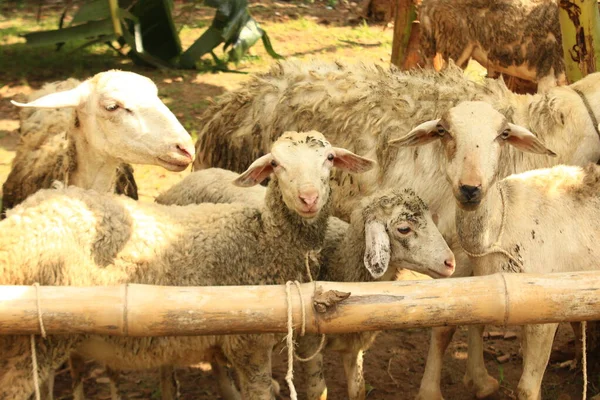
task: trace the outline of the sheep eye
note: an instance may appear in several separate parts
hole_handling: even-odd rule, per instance
[[[400,234],[406,235],[410,233],[411,232],[411,228],[407,226],[402,226],[397,229]]]
[[[105,105],[105,109],[110,112],[116,111],[119,107],[119,105],[117,104],[110,104],[106,106]]]
[[[510,129],[505,129],[500,136],[503,139],[507,139],[510,135]]]
[[[278,166],[276,165],[278,165],[276,161],[272,160],[270,163],[270,165],[274,168]]]
[[[446,132],[446,131],[441,125],[437,125],[436,130],[437,128],[437,132],[439,136],[443,136]]]
[[[327,158],[329,161],[333,161],[335,157],[334,154],[329,154],[327,157]]]

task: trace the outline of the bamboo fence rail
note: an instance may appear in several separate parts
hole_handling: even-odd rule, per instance
[[[513,325],[567,321],[600,320],[600,273],[595,272],[544,274],[500,274],[478,277],[437,280],[355,283],[322,282],[301,284],[300,288],[305,304],[306,331],[313,333],[331,333],[453,325],[481,324]],[[286,332],[287,304],[285,285],[260,286],[174,287],[128,284],[109,287],[66,287],[40,286],[38,291],[32,286],[0,286],[0,334],[35,334],[40,332],[38,317],[38,297],[44,326],[48,334],[88,333],[127,336],[155,336]],[[295,328],[300,326],[302,314],[298,289],[292,287],[293,319]],[[341,292],[351,293],[347,299]]]

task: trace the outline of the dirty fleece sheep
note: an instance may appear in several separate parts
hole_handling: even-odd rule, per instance
[[[423,0],[419,7],[420,35],[420,47],[428,64],[433,60],[436,68],[440,67],[434,58],[438,53],[446,61],[452,58],[458,66],[465,68],[471,57],[491,72],[501,73],[538,83],[538,92],[544,92],[553,86],[566,84],[565,69],[557,2],[548,0]]]
[[[437,150],[444,154],[440,167],[451,184],[457,204],[456,224],[461,244],[472,258],[475,275],[483,275],[501,272],[534,273],[562,272],[598,269],[597,262],[600,252],[597,243],[600,238],[600,219],[597,211],[600,204],[600,168],[591,164],[587,167],[559,166],[511,175],[502,180],[502,160],[506,155],[502,148],[512,147],[517,150],[551,156],[556,156],[538,138],[525,128],[508,123],[505,117],[485,102],[465,102],[450,110],[441,118],[423,123],[404,137],[392,142],[404,146],[418,146],[433,142],[441,142]],[[523,371],[517,390],[517,399],[537,400],[541,398],[541,382],[548,361],[557,324],[524,325]],[[498,385],[488,376],[483,360],[482,325],[469,328],[469,353],[466,379],[469,386],[494,389]],[[422,399],[442,398],[438,392],[421,391]],[[568,246],[556,245],[566,237],[570,238]],[[561,226],[560,236],[552,227]],[[483,391],[477,397],[484,397],[490,394]]]
[[[12,102],[22,108],[21,113],[20,139],[10,173],[3,186],[2,216],[10,209],[38,190],[51,187],[54,181],[102,192],[124,193],[133,198],[137,198],[137,190],[130,163],[159,165],[171,171],[182,171],[192,162],[194,154],[193,143],[189,134],[157,96],[157,89],[152,80],[134,73],[113,70],[98,74],[82,83],[74,79],[48,84],[30,96],[27,104]]]
[[[364,282],[393,279],[400,265],[435,278],[446,277],[454,272],[455,263],[454,256],[437,228],[425,203],[411,190],[387,189],[365,198],[353,213],[349,224],[331,216],[321,258],[317,280],[345,282]],[[231,184],[239,175],[233,172],[216,168],[212,168],[194,172],[159,196],[156,201],[162,204],[196,204],[204,202],[247,202],[255,205],[264,202],[264,188],[256,187],[256,194],[243,199],[244,190]],[[374,332],[327,335],[326,349],[341,353],[348,386],[348,398],[352,400],[365,398],[363,370],[363,353],[373,342],[376,336]],[[320,399],[326,391],[323,369],[323,355],[319,354],[302,366],[307,380],[307,399]],[[298,339],[298,352],[304,356],[315,354],[319,346],[320,339],[312,334]],[[213,364],[215,370],[223,374],[222,366]],[[218,376],[219,382],[226,382],[227,376]],[[214,195],[221,189],[226,189],[219,195]],[[230,394],[230,399],[240,398]],[[230,383],[227,388],[235,386]]]
[[[545,95],[520,95],[510,92],[501,80],[485,79],[480,83],[469,81],[458,67],[452,66],[440,72],[424,71],[401,72],[394,68],[386,69],[372,65],[350,65],[321,62],[285,62],[275,65],[269,73],[257,75],[240,89],[223,97],[222,101],[208,110],[198,142],[195,169],[218,167],[241,171],[249,164],[248,155],[257,156],[264,153],[283,125],[298,129],[307,125],[328,133],[328,137],[333,143],[377,160],[379,167],[371,172],[354,177],[336,173],[333,184],[333,214],[346,220],[361,198],[381,188],[411,187],[439,218],[438,227],[449,243],[458,261],[466,257],[458,242],[454,218],[456,205],[448,200],[452,195],[452,188],[441,173],[440,161],[444,158],[441,142],[419,148],[397,148],[387,145],[390,139],[404,136],[414,127],[425,121],[441,117],[446,111],[460,102],[468,100],[485,100],[503,114],[508,121],[528,128],[559,155],[554,158],[520,153],[506,146],[502,148],[499,164],[499,177],[503,178],[513,173],[560,164],[586,165],[600,159],[600,141],[596,129],[577,90],[587,99],[595,116],[600,116],[600,73],[591,74],[571,85],[551,88]],[[434,328],[423,384],[430,393],[434,387],[439,394],[439,375],[429,373],[441,366],[441,349],[446,347],[449,328]],[[465,276],[471,273],[471,263],[459,261],[454,276]],[[472,388],[479,394],[496,391],[497,383]],[[489,154],[475,147],[474,153],[486,158]]]
[[[250,205],[259,206],[264,203],[266,188],[259,185],[248,188],[241,188],[235,185],[234,181],[239,177],[239,173],[219,168],[210,168],[210,169],[195,171],[187,176],[181,181],[165,191],[156,197],[155,201],[160,204],[177,205],[182,205],[206,203],[226,203],[241,202]]]
[[[305,254],[322,247],[330,208],[329,174],[334,166],[359,173],[372,168],[373,162],[341,148],[333,147],[317,132],[287,132],[272,145],[272,152],[256,160],[236,182],[242,186],[252,186],[271,176],[263,208],[246,207],[240,204],[206,204],[181,207],[138,203],[123,196],[114,196],[74,187],[61,190],[41,190],[8,213],[8,217],[0,223],[0,284],[85,285],[112,285],[126,282],[177,286],[282,284],[288,280],[306,281]],[[276,336],[268,334],[188,337],[126,338],[74,335],[49,338],[37,344],[38,367],[42,378],[64,361],[70,351],[75,350],[81,355],[121,369],[143,369],[171,365],[187,365],[210,357],[211,349],[221,349],[240,377],[242,397],[249,399],[272,399],[271,352]],[[0,398],[25,399],[33,392],[28,337],[3,335],[0,339]]]

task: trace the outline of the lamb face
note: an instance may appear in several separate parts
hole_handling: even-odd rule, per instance
[[[461,103],[447,111],[442,118],[425,122],[419,125],[402,138],[390,141],[390,144],[397,144],[405,146],[416,146],[425,144],[437,139],[441,141],[445,154],[443,168],[459,207],[467,211],[475,210],[481,202],[490,186],[496,182],[499,176],[499,168],[502,149],[505,145],[509,144],[522,151],[553,156],[557,155],[545,147],[533,133],[522,127],[508,122],[505,117],[486,102],[477,101]]]
[[[20,107],[41,108],[54,108],[71,107],[76,109],[77,117],[78,131],[91,146],[96,153],[113,157],[125,163],[158,165],[172,171],[183,171],[193,160],[195,151],[190,135],[173,114],[158,97],[156,87],[150,79],[134,73],[121,71],[109,71],[98,74],[70,90],[48,94],[29,103],[12,103]]]
[[[330,174],[333,167],[356,173],[368,171],[375,165],[374,161],[359,156],[345,149],[332,147],[322,134],[316,131],[308,132],[286,132],[272,145],[271,152],[259,158],[242,174],[233,182],[240,186],[251,186],[259,183],[271,175],[276,179],[280,188],[283,200],[288,208],[307,220],[312,220],[318,216],[324,205],[328,203],[330,192]]]
[[[410,188],[403,191],[391,190],[364,200],[369,204],[362,210],[362,217],[365,223],[365,238],[366,244],[364,260],[366,267],[374,278],[380,278],[385,275],[395,273],[396,268],[389,268],[390,265],[398,268],[404,261],[412,264],[411,269],[435,278],[449,277],[455,270],[455,259],[453,254],[433,220],[426,204]]]

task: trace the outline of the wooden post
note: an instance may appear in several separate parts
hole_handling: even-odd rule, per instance
[[[600,272],[579,272],[547,274],[498,274],[481,277],[438,280],[354,283],[316,282],[323,292],[314,298],[320,307],[313,307],[313,283],[301,284],[301,292],[305,301],[306,329],[308,333],[336,333],[450,325],[485,324],[510,325],[600,319]],[[131,284],[111,287],[39,287],[37,293],[33,286],[0,286],[0,334],[39,334],[37,299],[39,295],[43,323],[48,334],[84,333],[125,336],[163,336],[249,333],[286,332],[287,312],[286,292],[284,285],[228,287],[169,287]],[[293,320],[296,329],[300,326],[302,313],[298,291],[292,286]],[[351,296],[328,307],[324,305],[332,290],[349,292]]]
[[[415,4],[413,0],[396,0],[397,2],[394,24],[393,42],[392,47],[391,63],[402,69],[408,53],[408,47],[411,36],[411,32],[414,25],[413,24],[417,17]]]
[[[597,0],[559,0],[559,19],[561,28],[562,42],[567,76],[567,80],[572,83],[580,79],[590,73],[597,71],[600,64],[600,30],[599,13]]]

